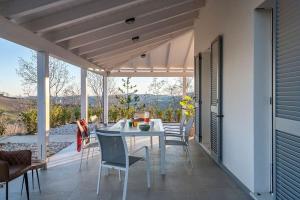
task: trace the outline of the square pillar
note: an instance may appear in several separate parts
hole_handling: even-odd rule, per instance
[[[49,57],[48,53],[42,52],[37,52],[37,82],[38,112],[38,137],[37,144],[38,154],[38,158],[42,160],[46,160],[47,158],[46,152],[47,152],[48,137],[50,128],[49,109],[50,111],[50,98],[49,75]]]
[[[182,95],[183,97],[187,95],[187,78],[185,77],[183,77],[183,81],[182,90]]]
[[[87,70],[85,69],[81,69],[81,119],[86,119],[84,120],[88,121],[88,103],[87,86]]]
[[[104,75],[103,78],[103,96],[102,94],[103,98],[103,122],[104,124],[108,124],[108,108],[109,110],[108,105],[108,79],[107,75]]]

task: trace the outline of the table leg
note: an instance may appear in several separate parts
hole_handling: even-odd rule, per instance
[[[165,144],[164,135],[160,135],[162,136],[159,136],[160,152],[160,173],[163,175],[165,175]]]

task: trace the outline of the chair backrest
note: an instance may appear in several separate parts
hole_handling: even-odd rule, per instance
[[[128,164],[128,155],[127,144],[124,137],[122,136],[121,136],[120,132],[114,131],[109,131],[104,129],[102,130],[97,130],[97,136],[101,151],[101,158],[102,162],[103,162],[120,165],[123,166],[127,166]]]
[[[189,135],[194,122],[194,117],[191,117],[188,121],[185,127],[184,135],[185,139],[186,140],[184,141],[188,143],[189,139]]]
[[[90,130],[95,131],[97,127],[98,123],[98,117],[95,115],[92,116],[91,115],[89,119],[91,123],[89,127],[90,127]]]
[[[185,124],[186,119],[186,115],[184,114],[183,114],[180,121],[180,132],[184,131],[183,130],[183,128]]]

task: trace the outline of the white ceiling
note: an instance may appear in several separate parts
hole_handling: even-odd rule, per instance
[[[4,38],[39,51],[45,51],[52,55],[75,65],[95,71],[105,71],[111,74],[121,75],[122,71],[126,70],[133,73],[140,72],[146,73],[162,71],[163,72],[173,72],[177,70],[184,73],[192,70],[193,62],[193,23],[198,14],[200,8],[205,5],[205,0],[82,0],[0,0],[0,37]],[[125,23],[125,19],[135,17],[134,23],[130,24]],[[132,38],[139,35],[139,40],[134,42]],[[139,56],[146,52],[145,59]]]
[[[112,72],[193,72],[193,68],[194,66],[193,62],[194,52],[194,38],[193,31],[187,31],[187,32],[173,39],[162,44],[155,48],[148,51],[139,51],[137,56],[133,56],[128,60],[120,64],[108,64]]]

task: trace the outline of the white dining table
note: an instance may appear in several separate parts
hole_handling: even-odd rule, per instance
[[[165,143],[164,128],[161,119],[152,119],[150,120],[154,122],[154,126],[149,129],[151,130],[147,131],[142,131],[137,127],[129,127],[128,121],[127,123],[126,121],[124,128],[122,126],[122,122],[124,122],[124,120],[121,120],[111,127],[107,129],[109,130],[112,131],[118,131],[123,135],[126,137],[139,136],[158,136],[159,138],[160,158],[160,172],[163,176],[165,173]]]

